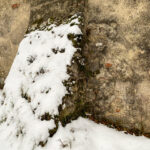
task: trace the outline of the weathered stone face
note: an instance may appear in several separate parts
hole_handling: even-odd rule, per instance
[[[71,76],[69,81],[67,84],[69,88],[69,83],[75,80],[75,84],[71,87],[73,95],[66,95],[63,102],[67,105],[65,110],[60,109],[60,117],[63,121],[65,117],[70,119],[78,117],[82,113],[89,116],[100,122],[105,121],[133,131],[139,130],[139,132],[150,133],[150,81],[150,12],[149,14],[150,4],[149,0],[68,0],[36,0],[16,1],[15,3],[19,5],[12,6],[14,3],[8,0],[0,0],[0,27],[0,89],[8,73],[17,51],[18,45],[26,31],[28,27],[35,28],[50,17],[58,22],[77,12],[84,12],[85,19],[84,26],[82,26],[84,33],[84,42],[82,41],[79,47],[83,49],[81,52],[77,52],[74,58],[72,65],[68,70]],[[86,65],[82,65],[84,61]]]
[[[150,133],[150,119],[149,121],[150,113],[150,72],[150,42],[150,38],[149,34],[150,30],[149,23],[150,25],[150,15],[149,11],[150,7],[150,2],[146,0],[137,1],[133,0],[89,0],[88,8],[88,12],[86,16],[86,32],[88,40],[87,46],[85,48],[84,54],[87,58],[87,68],[92,72],[94,76],[90,77],[87,83],[88,91],[89,101],[93,107],[93,110],[89,112],[99,121],[106,120],[108,121],[126,128],[135,130],[137,129],[141,131],[146,133]]]
[[[4,79],[5,79],[10,69],[12,63],[17,51],[18,47],[18,46],[24,35],[27,29],[28,23],[29,23],[30,13],[30,5],[24,1],[23,0],[12,2],[14,1],[6,0],[0,0],[0,43],[0,88],[2,88],[4,83]]]
[[[78,12],[83,11],[84,5],[85,5],[84,0],[18,0],[14,1],[6,0],[0,0],[0,21],[1,19],[0,26],[0,88],[2,88],[3,87],[4,81],[8,73],[12,63],[17,51],[18,47],[19,44],[28,28],[28,26],[32,27],[36,26],[42,22],[47,21],[48,18],[58,19],[62,20],[67,17]]]
[[[39,22],[37,21],[45,21],[49,18],[58,19],[64,19],[69,16],[73,15],[77,12],[83,12],[83,10],[85,6],[85,0],[37,0],[35,1],[31,1],[31,8],[32,6],[31,14],[30,25],[35,23],[35,24]]]

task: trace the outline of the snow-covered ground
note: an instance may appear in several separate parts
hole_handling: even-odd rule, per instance
[[[58,106],[62,103],[62,99],[67,92],[66,88],[62,82],[70,77],[67,73],[67,65],[71,65],[71,60],[74,54],[77,50],[68,38],[68,34],[72,34],[77,35],[82,33],[78,25],[80,21],[75,16],[66,23],[57,26],[53,24],[46,27],[47,28],[42,27],[44,31],[34,31],[27,35],[20,44],[18,52],[6,81],[3,91],[0,91],[0,150],[64,150],[107,150],[149,150],[150,144],[150,140],[144,137],[138,137],[127,135],[117,131],[95,123],[86,119],[80,118],[67,125],[66,127],[62,127],[60,123],[59,124],[58,131],[51,139],[49,131],[57,126],[54,121],[55,115],[58,115]]]
[[[144,137],[136,137],[131,135],[127,135],[122,132],[119,132],[113,129],[107,127],[103,125],[97,124],[87,119],[81,118],[78,119],[69,124],[64,128],[60,126],[57,132],[54,136],[49,142],[44,150],[50,150],[48,149],[59,150],[149,150],[150,148],[150,139],[148,139]]]
[[[58,130],[55,135],[51,138],[49,138],[47,143],[45,147],[35,147],[35,149],[33,150],[51,150],[49,149],[56,150],[149,150],[150,148],[150,139],[148,139],[144,137],[138,137],[130,135],[127,135],[122,132],[119,132],[113,129],[107,127],[103,125],[97,124],[92,121],[83,118],[79,118],[79,119],[74,121],[66,126],[65,128],[60,125]],[[0,150],[17,150],[21,149],[32,150],[29,146],[29,145],[24,146],[22,145],[19,147],[15,149],[8,145],[8,143],[7,139],[4,139],[5,132],[5,128],[1,133],[0,140]],[[16,142],[18,141],[13,141]]]

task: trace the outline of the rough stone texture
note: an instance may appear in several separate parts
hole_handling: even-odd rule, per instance
[[[0,0],[0,43],[0,88],[2,88],[4,83],[4,79],[5,79],[8,73],[12,63],[17,51],[18,47],[18,45],[22,39],[26,31],[28,25],[30,14],[30,5],[24,1],[23,0],[17,1],[4,0]],[[13,4],[19,4],[18,7],[14,8],[15,5]]]
[[[86,32],[88,41],[85,48],[84,53],[85,57],[87,58],[87,62],[86,66],[89,71],[92,72],[92,76],[88,78],[87,85],[87,101],[89,101],[89,111],[96,120],[101,121],[107,121],[122,127],[135,131],[139,132],[150,133],[150,63],[150,12],[149,14],[150,6],[150,2],[146,0],[89,0],[88,11],[86,17]]]
[[[111,123],[124,129],[141,134],[141,133],[150,134],[150,62],[150,12],[150,0],[67,0],[32,0],[11,2],[8,0],[0,0],[0,18],[3,22],[0,22],[0,86],[7,74],[17,50],[18,45],[24,34],[27,29],[28,23],[30,27],[36,27],[50,17],[58,22],[77,12],[84,12],[85,20],[84,26],[81,27],[84,33],[83,40],[78,48],[82,48],[82,51],[78,51],[75,55],[71,67],[68,67],[68,72],[71,76],[68,82],[64,82],[70,93],[64,97],[63,104],[67,104],[65,110],[60,106],[60,119],[64,124],[71,120],[76,118],[81,115],[85,117],[88,117],[98,122]],[[18,8],[12,9],[12,3],[17,3],[21,4]],[[73,85],[69,84],[74,81]]]
[[[39,21],[45,21],[49,18],[57,19],[61,19],[61,20],[76,13],[77,12],[83,12],[83,11],[85,4],[85,0],[39,0],[33,1],[31,0],[31,5],[32,9],[31,10],[31,14],[30,25],[38,22]]]
[[[0,0],[0,21],[1,19],[0,26],[0,88],[2,88],[4,83],[4,81],[8,73],[12,63],[17,51],[18,47],[19,44],[28,28],[29,27],[34,27],[41,23],[42,22],[47,21],[48,18],[51,18],[59,20],[60,19],[62,20],[73,14],[77,12],[83,11],[84,5],[85,0],[16,0],[12,1],[8,0]]]

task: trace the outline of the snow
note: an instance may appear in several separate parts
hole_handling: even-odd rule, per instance
[[[25,37],[20,44],[17,55],[14,61],[9,74],[6,80],[2,95],[6,95],[1,98],[0,111],[0,138],[9,143],[5,145],[10,145],[12,150],[32,150],[36,147],[40,146],[40,142],[46,143],[48,139],[49,135],[49,130],[54,129],[56,126],[53,119],[55,115],[58,115],[58,106],[62,103],[62,99],[67,92],[66,88],[63,84],[63,81],[68,79],[70,77],[67,73],[67,65],[71,65],[71,60],[73,56],[77,49],[73,47],[72,41],[68,40],[68,34],[82,34],[80,28],[76,25],[71,26],[72,23],[77,22],[77,17],[69,21],[69,23],[65,23],[58,26],[54,24],[49,26],[43,31],[37,31],[32,32]],[[49,119],[43,119],[43,115],[49,115]],[[51,29],[49,32],[49,27]]]
[[[60,125],[60,126],[57,132],[52,139],[48,142],[46,148],[45,146],[44,150],[54,149],[52,150],[149,150],[150,144],[150,140],[144,137],[138,137],[131,135],[127,135],[122,132],[117,131],[114,129],[109,128],[103,125],[94,123],[94,122],[87,119],[82,118],[78,118],[80,119],[74,121],[66,126],[65,128]],[[36,150],[40,150],[39,148]]]
[[[47,150],[51,149],[56,150],[104,150],[149,150],[150,144],[150,140],[142,136],[143,137],[138,137],[131,135],[127,135],[122,132],[117,131],[114,129],[109,128],[103,125],[94,123],[94,122],[87,119],[81,118],[80,118],[65,126],[67,127],[62,127],[60,124],[57,132],[53,137],[48,139],[48,142],[45,147],[36,147],[35,150]],[[1,141],[1,137],[0,140],[1,142],[0,149],[10,150],[14,150],[6,144],[6,141]],[[17,149],[27,149],[30,150],[29,144],[24,148],[22,146]]]
[[[87,119],[80,118],[72,122],[65,127],[63,127],[59,121],[59,126],[57,131],[53,137],[50,137],[49,130],[53,129],[56,127],[54,119],[56,115],[59,115],[58,106],[62,103],[62,99],[67,92],[66,88],[63,84],[63,81],[69,79],[69,75],[67,73],[67,65],[71,65],[71,60],[77,49],[73,47],[72,42],[68,39],[67,35],[71,33],[74,34],[82,34],[82,33],[78,25],[80,24],[79,19],[76,14],[66,23],[57,26],[53,24],[46,27],[42,26],[43,31],[35,30],[37,31],[32,32],[25,37],[20,44],[18,52],[5,83],[4,89],[0,93],[0,150],[73,150],[149,150],[150,144],[150,140],[144,137],[137,137],[129,135],[125,135],[123,132],[119,132],[115,130],[93,122]],[[49,119],[41,119],[44,114],[49,115]],[[40,143],[46,143],[43,148]]]

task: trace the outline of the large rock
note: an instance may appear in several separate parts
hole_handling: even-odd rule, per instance
[[[78,47],[83,49],[81,53],[77,53],[74,59],[75,63],[67,70],[72,74],[70,81],[75,80],[76,84],[71,87],[74,95],[67,95],[63,98],[67,108],[64,111],[60,106],[60,119],[64,124],[71,120],[81,115],[84,116],[88,116],[98,122],[111,123],[118,127],[124,128],[133,132],[150,134],[150,91],[150,34],[149,32],[150,16],[149,12],[150,4],[149,0],[97,0],[47,0],[21,1],[15,2],[20,4],[18,8],[13,9],[12,6],[13,3],[8,0],[0,0],[0,16],[2,21],[0,24],[0,84],[2,83],[7,75],[14,57],[17,51],[18,45],[26,31],[28,26],[32,29],[36,29],[43,22],[50,18],[53,20],[58,22],[77,12],[84,12],[85,19],[84,30],[84,42],[82,41],[80,46]],[[69,81],[68,83],[64,83],[69,89]],[[69,36],[74,42],[72,35]],[[86,61],[84,62],[83,55]]]
[[[85,5],[84,0],[33,0],[35,1],[29,0],[18,0],[14,1],[6,0],[0,0],[0,21],[1,19],[0,26],[0,88],[2,88],[4,83],[4,81],[8,73],[18,48],[18,46],[29,26],[31,28],[36,27],[40,24],[45,21],[49,18],[60,20],[62,20],[76,13],[77,12],[83,12],[84,7]]]
[[[89,101],[89,113],[91,113],[96,120],[101,121],[112,123],[118,126],[129,129],[130,131],[139,132],[150,133],[150,63],[150,16],[149,10],[150,8],[150,2],[147,0],[136,1],[134,0],[115,0],[117,1],[109,0],[89,0],[88,9],[86,16],[86,31],[88,42],[85,47],[84,54],[87,59],[86,68],[93,74],[89,78],[86,86],[88,92],[86,101]]]
[[[18,46],[24,35],[27,29],[28,23],[29,23],[30,13],[30,5],[24,1],[23,0],[12,2],[14,1],[6,0],[0,0],[0,21],[1,19],[0,26],[0,88],[4,87],[3,86],[4,79],[5,79],[8,73],[12,63],[17,51],[18,47]]]

